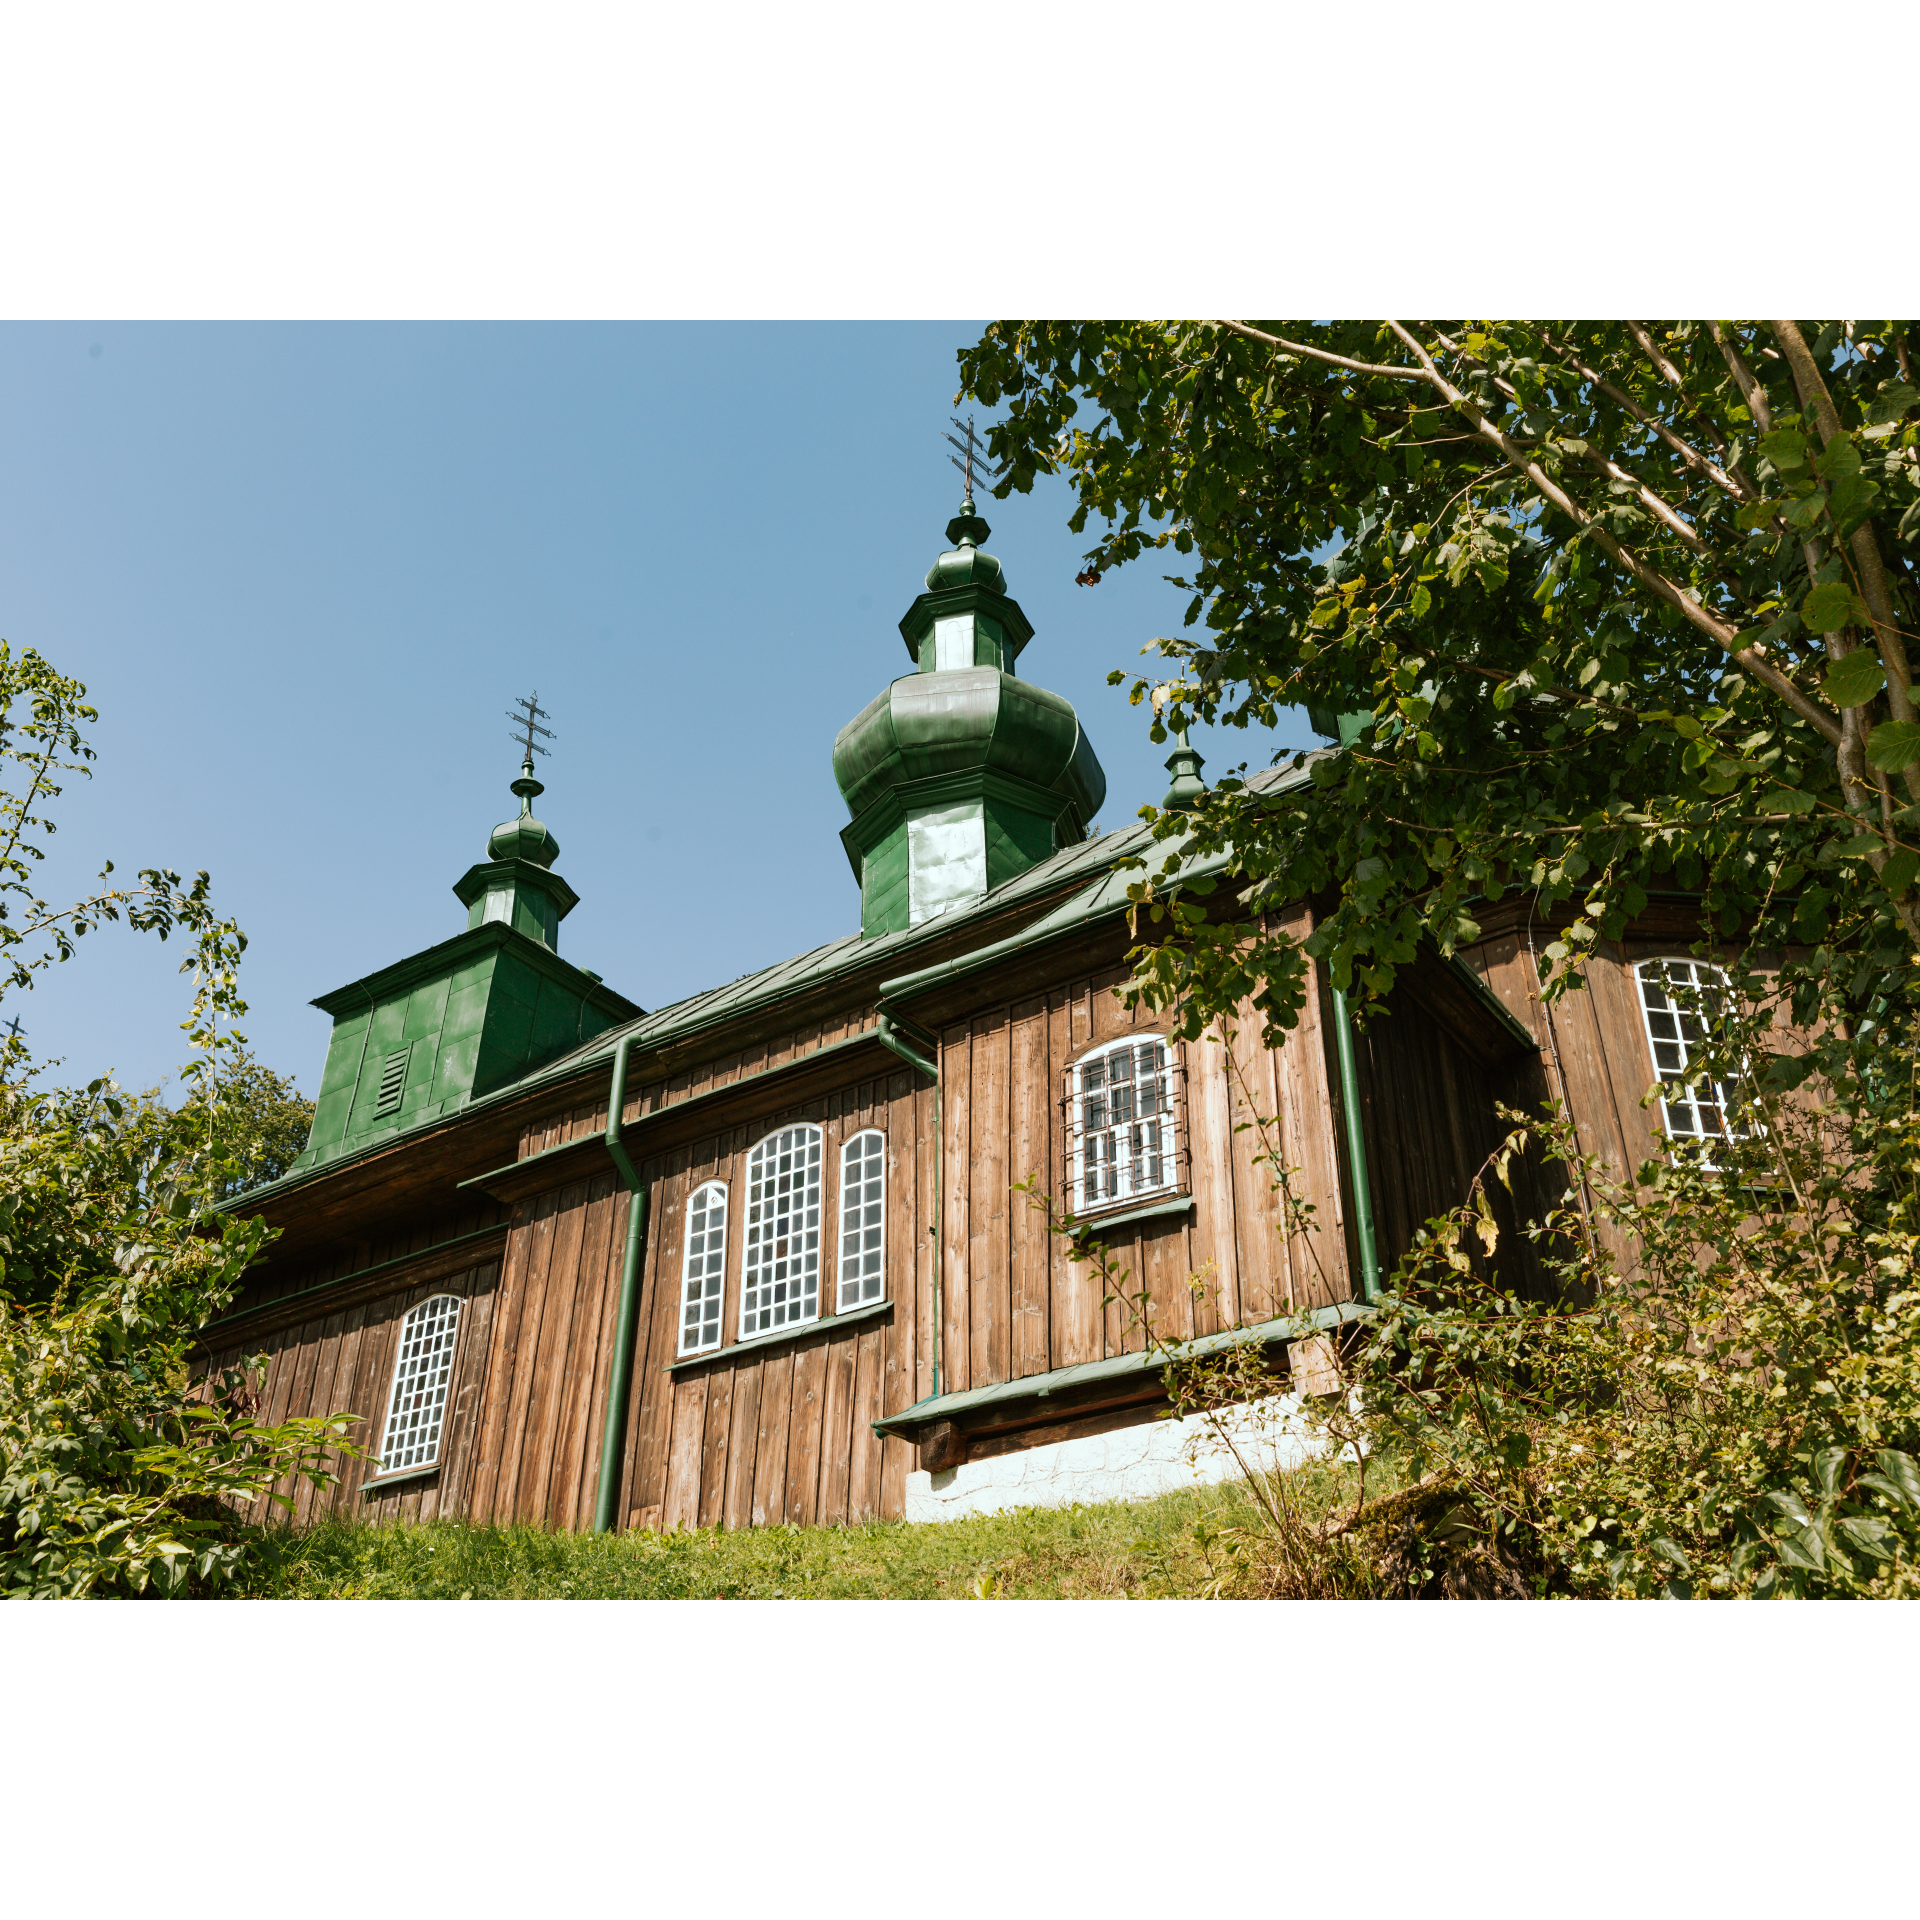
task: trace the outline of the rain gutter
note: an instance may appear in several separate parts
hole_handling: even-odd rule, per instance
[[[1353,1027],[1346,996],[1337,986],[1333,991],[1336,1047],[1342,1094],[1342,1107],[1361,1269],[1362,1300],[1369,1305],[1378,1300],[1381,1291],[1380,1272],[1368,1162],[1361,1118]]]
[[[620,1038],[615,1049],[605,1146],[629,1195],[626,1245],[603,1435],[594,1531],[600,1534],[614,1529],[635,1347],[648,1191],[623,1143],[624,1106],[629,1056],[636,1035],[629,1033]]]

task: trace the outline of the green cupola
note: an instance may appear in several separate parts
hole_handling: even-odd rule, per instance
[[[946,532],[953,545],[934,562],[921,592],[898,625],[916,671],[894,682],[839,732],[833,752],[834,775],[853,817],[841,836],[862,891],[862,931],[868,938],[907,928],[972,900],[1084,836],[1105,795],[1105,776],[1069,701],[1016,677],[1015,662],[1034,630],[1007,590],[1003,568],[981,545],[991,531],[968,495]]]
[[[519,815],[492,830],[485,861],[470,868],[452,889],[468,911],[466,931],[313,1001],[335,1021],[309,1143],[293,1169],[300,1172],[438,1118],[546,1064],[608,1027],[639,1017],[643,1010],[557,954],[558,924],[579,901],[572,888],[551,869],[560,847],[548,828],[532,814],[532,801],[545,790],[533,776],[530,752],[512,789],[521,802]]]

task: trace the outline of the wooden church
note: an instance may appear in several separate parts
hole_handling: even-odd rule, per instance
[[[281,1233],[244,1292],[202,1338],[212,1366],[266,1354],[265,1417],[351,1413],[368,1452],[324,1492],[298,1488],[296,1519],[454,1516],[575,1529],[826,1523],[1127,1496],[1193,1473],[1145,1343],[1015,1184],[1028,1181],[1080,1216],[1152,1293],[1161,1331],[1185,1341],[1257,1343],[1283,1390],[1304,1343],[1359,1312],[1422,1219],[1456,1203],[1502,1129],[1494,1104],[1564,1099],[1588,1146],[1624,1168],[1653,1149],[1640,1096],[1661,1076],[1669,1129],[1719,1125],[1714,1089],[1685,1085],[1690,1033],[1645,962],[1672,958],[1693,936],[1684,912],[1597,956],[1586,991],[1545,1010],[1524,911],[1488,914],[1483,944],[1453,963],[1431,954],[1404,975],[1386,1016],[1357,1032],[1326,981],[1284,1047],[1260,1046],[1257,1019],[1189,1045],[1119,999],[1130,944],[1123,860],[1148,844],[1144,826],[1089,838],[1106,780],[1072,706],[1018,670],[1031,633],[968,497],[899,628],[910,666],[843,727],[832,749],[861,909],[857,932],[651,1014],[560,955],[560,925],[578,898],[561,875],[528,750],[511,818],[454,887],[467,921],[452,937],[318,998],[334,1022],[310,1143],[290,1174],[244,1200]],[[1255,1116],[1318,1225],[1285,1233]],[[1195,789],[1200,762],[1182,748],[1168,805]],[[1283,917],[1304,934],[1315,917],[1305,900]]]

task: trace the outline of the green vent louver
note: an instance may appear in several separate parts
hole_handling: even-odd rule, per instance
[[[375,1112],[376,1118],[390,1114],[399,1108],[412,1046],[408,1046],[388,1055],[383,1063]]]

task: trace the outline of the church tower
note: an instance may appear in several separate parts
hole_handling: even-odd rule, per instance
[[[1104,774],[1069,701],[1017,677],[1015,663],[1034,630],[1007,590],[1001,563],[981,548],[991,529],[976,512],[970,484],[959,512],[945,529],[952,547],[938,557],[898,627],[916,671],[895,681],[840,731],[833,748],[834,775],[853,818],[841,835],[862,892],[862,934],[869,938],[905,929],[972,900],[1084,837],[1106,794]]]
[[[600,1031],[639,1016],[643,1010],[558,954],[559,924],[579,898],[553,867],[560,845],[531,807],[544,788],[533,775],[531,734],[525,760],[511,791],[520,799],[520,814],[492,830],[486,860],[471,867],[452,889],[468,912],[467,928],[456,936],[316,999],[312,1004],[335,1018],[310,1140],[293,1170],[299,1172],[451,1112],[555,1059]]]

